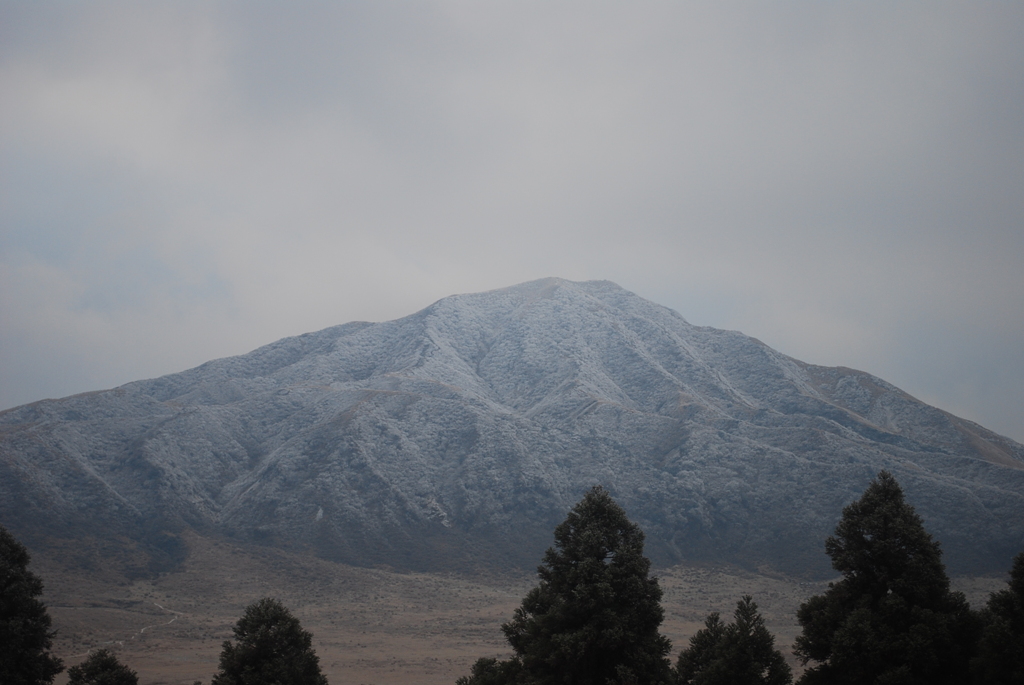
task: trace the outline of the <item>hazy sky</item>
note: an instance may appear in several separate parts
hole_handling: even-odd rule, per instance
[[[1024,3],[859,2],[231,2],[0,2],[0,408],[174,372],[293,335],[352,320],[380,321],[407,315],[448,294],[498,288],[541,277],[607,279],[677,311],[692,323],[741,330],[802,361],[868,370],[929,402],[1024,442]]]

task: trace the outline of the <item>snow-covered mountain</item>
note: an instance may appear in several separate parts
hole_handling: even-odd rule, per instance
[[[1024,547],[1024,446],[916,400],[882,380],[861,371],[806,365],[740,333],[693,326],[676,313],[609,283],[546,279],[495,291],[448,297],[409,317],[378,324],[355,322],[279,341],[242,356],[212,361],[189,371],[59,400],[37,402],[0,413],[0,522],[38,546],[85,538],[112,555],[119,549],[140,549],[165,568],[184,552],[182,531],[309,549],[331,559],[406,569],[536,564],[555,526],[589,486],[603,483],[647,533],[647,552],[658,562],[709,561],[816,574],[829,570],[822,544],[849,503],[882,467],[894,472],[955,570],[1006,570],[1011,555]]]

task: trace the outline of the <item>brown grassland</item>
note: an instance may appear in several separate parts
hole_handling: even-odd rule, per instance
[[[222,642],[232,637],[231,628],[248,603],[266,595],[280,599],[312,634],[322,669],[331,684],[452,684],[479,657],[509,654],[500,629],[537,578],[529,572],[458,574],[405,573],[347,566],[276,549],[238,545],[194,536],[188,538],[191,554],[180,571],[145,580],[125,581],[101,565],[90,570],[70,569],[67,560],[54,553],[35,555],[31,569],[44,580],[47,606],[57,633],[53,650],[69,667],[83,660],[91,649],[106,646],[139,675],[141,685],[191,685],[196,679],[208,683],[216,671]],[[730,620],[737,600],[744,594],[752,595],[782,651],[796,668],[790,647],[799,629],[794,615],[799,604],[828,585],[734,569],[677,566],[655,570],[664,592],[665,621],[661,630],[673,641],[672,661],[712,610]],[[1006,586],[1003,578],[956,579],[955,586],[966,593],[973,607],[982,605],[991,591]],[[66,671],[55,682],[66,683]]]

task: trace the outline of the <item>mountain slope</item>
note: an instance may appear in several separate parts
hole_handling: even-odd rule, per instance
[[[915,400],[883,380],[851,369],[815,367],[787,357],[740,333],[693,326],[674,313],[607,282],[580,283],[547,279],[495,291],[449,297],[409,317],[377,324],[355,322],[274,343],[243,356],[217,360],[191,370],[110,390],[19,407],[0,414],[0,522],[43,545],[61,537],[85,536],[112,549],[131,547],[158,569],[171,566],[185,554],[177,535],[184,528],[268,544],[307,547],[330,559],[403,568],[443,568],[498,564],[533,565],[550,541],[551,530],[588,486],[606,485],[647,533],[649,553],[657,560],[725,561],[801,573],[823,573],[829,566],[821,547],[843,509],[882,467],[894,471],[957,570],[1002,570],[1024,543],[1024,446]]]

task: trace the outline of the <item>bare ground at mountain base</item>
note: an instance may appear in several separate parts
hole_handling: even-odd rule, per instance
[[[500,629],[537,578],[528,572],[457,574],[398,573],[385,569],[356,568],[270,548],[251,547],[193,536],[188,539],[191,554],[180,571],[148,580],[126,581],[106,569],[70,570],[58,554],[37,554],[31,568],[44,579],[47,603],[57,634],[53,650],[69,667],[82,661],[92,649],[107,647],[139,674],[141,685],[190,685],[197,679],[207,684],[217,669],[219,651],[246,605],[265,595],[279,598],[312,634],[323,671],[332,685],[451,684],[481,656],[501,656],[509,654]],[[799,631],[795,616],[799,603],[826,589],[828,583],[811,583],[776,575],[757,574],[735,569],[675,566],[656,570],[664,592],[665,621],[661,630],[673,641],[672,661],[712,610],[729,619],[741,595],[752,594],[784,654],[796,668],[790,647]],[[991,591],[1005,587],[1004,578],[969,578],[954,580],[975,607],[982,605]],[[57,685],[66,684],[66,672],[57,677]]]

